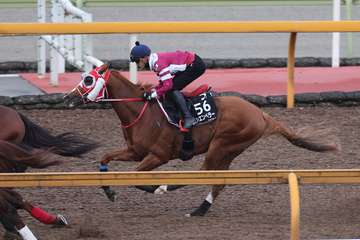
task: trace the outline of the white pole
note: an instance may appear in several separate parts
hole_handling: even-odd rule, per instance
[[[350,31],[348,34],[347,32],[347,57],[353,57],[353,35]],[[351,20],[352,18],[352,0],[346,0],[346,18],[347,20]]]
[[[64,21],[65,23],[65,11],[63,7],[62,7],[60,2],[57,2],[57,22],[63,23]],[[65,71],[65,60],[62,55],[58,55],[59,64],[58,62],[59,73],[64,73]],[[58,42],[60,47],[64,47],[65,46],[64,41],[64,35],[58,35]]]
[[[57,51],[53,48],[51,48],[50,53],[50,72],[51,70],[50,79],[50,85],[54,86],[58,86],[58,80],[59,64],[59,60],[60,56]],[[58,4],[57,0],[53,0],[55,1],[52,1],[51,16],[52,22],[57,22],[58,20],[58,15],[57,17],[58,11]],[[54,44],[58,45],[59,43],[59,38],[60,37],[56,36],[52,39],[54,43]]]
[[[340,34],[339,32],[335,32],[333,33],[332,44],[332,67],[339,67],[340,63]],[[341,8],[341,0],[333,0],[333,19],[334,21],[338,21],[340,20]]]
[[[83,42],[82,41],[83,47],[83,56],[93,56],[93,49],[92,36],[90,35],[84,35],[82,36]],[[87,62],[85,58],[84,60],[83,60],[85,63],[84,69],[86,72],[91,71],[93,67],[93,63],[88,61]],[[83,21],[86,22],[92,22],[92,16],[91,14],[88,14],[84,17]]]
[[[130,81],[134,83],[137,83],[137,67],[136,63],[132,63],[132,61],[129,65],[129,71],[130,77]],[[137,40],[137,36],[133,34],[131,34],[130,36],[129,47],[131,52],[132,47],[134,47]]]
[[[37,69],[38,77],[41,78],[45,75],[46,71],[46,45],[45,41],[40,38],[42,37],[39,37],[37,43],[38,52],[37,53]],[[46,21],[46,0],[38,0],[37,3],[37,12],[38,22],[41,23],[45,23]]]
[[[64,58],[71,64],[77,68],[81,70],[83,70],[84,66],[84,62],[75,58],[71,51],[69,51],[65,48],[60,46],[56,40],[55,42],[55,38],[49,35],[43,35],[42,37],[49,45],[49,46]]]

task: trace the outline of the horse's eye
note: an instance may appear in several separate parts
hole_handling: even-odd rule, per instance
[[[92,76],[86,76],[83,81],[85,86],[89,87],[89,86],[93,85],[94,79]]]

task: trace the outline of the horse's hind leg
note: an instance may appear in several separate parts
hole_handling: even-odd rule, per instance
[[[234,144],[229,142],[230,138],[221,140],[220,138],[217,142],[212,143],[207,154],[203,165],[200,170],[228,170],[234,158],[236,157],[255,142],[259,137],[254,137],[249,140],[241,142]],[[211,190],[201,205],[191,213],[185,215],[189,217],[192,216],[204,216],[208,211],[213,203],[225,186],[226,185],[213,185]]]
[[[188,217],[193,216],[203,216],[207,213],[211,206],[214,201],[226,185],[213,185],[211,190],[203,202],[199,207],[189,214],[184,215]],[[221,159],[217,162],[223,162],[216,167],[216,164],[214,167],[216,168],[208,168],[207,166],[208,160],[209,162],[208,158],[206,159],[204,164],[202,168],[202,170],[228,170],[229,167],[234,157],[230,158],[229,158],[222,160]]]

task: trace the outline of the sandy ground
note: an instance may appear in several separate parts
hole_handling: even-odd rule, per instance
[[[227,187],[219,197],[206,217],[186,218],[184,214],[189,213],[201,203],[209,190],[207,186],[189,186],[161,196],[142,192],[131,187],[114,187],[118,194],[118,199],[116,203],[109,202],[100,189],[96,187],[80,188],[37,188],[19,189],[25,198],[41,206],[52,213],[63,213],[68,219],[71,226],[60,229],[43,225],[30,217],[25,212],[21,211],[23,218],[39,239],[63,240],[78,239],[104,239],[123,240],[208,239],[290,239],[290,212],[288,185],[242,185]],[[232,169],[283,169],[358,168],[360,153],[358,149],[360,142],[359,114],[360,107],[345,108],[333,107],[299,107],[292,110],[281,108],[265,108],[264,110],[277,119],[295,128],[309,125],[316,126],[320,124],[334,128],[342,144],[343,150],[340,155],[314,153],[295,147],[282,138],[276,136],[262,139],[252,146],[233,162]],[[360,212],[358,205],[360,198],[360,185],[302,185],[301,190],[301,239],[360,238]],[[118,120],[112,110],[32,110],[22,112],[34,121],[54,133],[73,131],[101,142],[102,147],[87,155],[84,159],[64,158],[64,164],[43,171],[92,171],[97,170],[98,161],[102,155],[112,150],[125,146]],[[203,159],[200,155],[187,163],[176,159],[159,170],[191,170],[198,169]],[[111,170],[124,171],[134,169],[136,163],[121,163],[115,162],[110,165]],[[1,227],[0,235],[4,234]]]

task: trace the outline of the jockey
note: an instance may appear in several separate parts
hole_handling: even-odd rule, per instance
[[[144,98],[148,101],[155,98],[159,98],[167,94],[169,94],[183,114],[184,122],[183,128],[191,128],[195,121],[186,105],[186,101],[180,91],[193,81],[202,75],[205,71],[206,67],[202,59],[194,53],[185,51],[166,52],[152,53],[148,46],[141,44],[137,41],[131,51],[130,56],[130,61],[135,62],[140,69],[148,67],[157,74],[159,80],[159,84],[149,92],[144,92]]]

